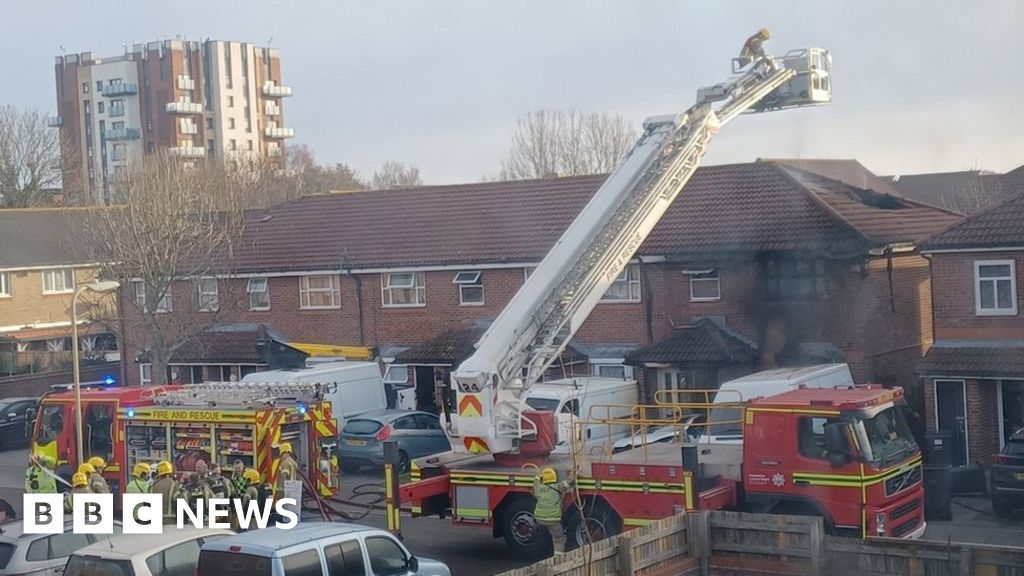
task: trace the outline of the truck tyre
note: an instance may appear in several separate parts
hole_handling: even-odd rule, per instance
[[[550,554],[552,547],[550,535],[536,520],[533,515],[535,500],[531,497],[522,497],[510,502],[504,510],[501,517],[501,532],[507,544],[516,555],[526,559],[536,561],[544,558]]]
[[[578,509],[574,506],[569,509],[567,523],[567,549],[572,550],[584,545],[617,535],[622,532],[622,523],[617,513],[602,501],[588,501],[584,506],[585,524]]]
[[[409,473],[411,467],[410,464],[410,459],[408,455],[405,451],[399,451],[399,459],[398,470],[399,474],[405,474]]]

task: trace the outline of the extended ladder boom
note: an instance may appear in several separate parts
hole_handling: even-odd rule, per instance
[[[521,416],[529,407],[521,400],[526,390],[538,380],[562,351],[694,173],[709,141],[722,125],[756,106],[763,98],[794,79],[798,71],[766,57],[729,82],[700,91],[698,103],[680,115],[647,119],[642,137],[569,226],[477,344],[477,350],[451,375],[456,394],[456,411],[445,416],[455,452],[502,453],[514,451],[518,440],[532,433],[533,423]],[[776,107],[799,105],[780,101]]]

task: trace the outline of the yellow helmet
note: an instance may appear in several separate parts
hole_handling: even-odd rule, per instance
[[[546,467],[540,470],[540,478],[543,484],[552,484],[557,482],[557,474],[555,470],[549,467]]]
[[[157,474],[161,476],[173,474],[174,470],[172,464],[167,461],[161,461],[156,465]]]
[[[251,468],[247,468],[243,473],[243,477],[248,484],[256,484],[260,482],[261,478],[259,472]]]
[[[98,470],[104,468],[106,464],[103,458],[98,456],[94,456],[89,458],[88,462],[94,469]]]
[[[140,462],[135,465],[133,469],[133,476],[146,476],[150,474],[151,468],[149,464],[144,462]]]
[[[758,31],[758,36],[759,36],[764,40],[768,40],[771,38],[771,34],[770,30],[766,28],[763,28]]]
[[[94,473],[97,471],[92,464],[88,463],[82,463],[78,468],[77,472],[81,474],[89,475]]]
[[[75,488],[87,486],[88,480],[87,474],[81,472],[77,472],[72,477],[72,487]]]
[[[280,453],[283,454],[288,453],[292,453],[293,451],[291,443],[287,442],[282,442],[279,447]]]

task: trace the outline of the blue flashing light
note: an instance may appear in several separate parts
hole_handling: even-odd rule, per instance
[[[306,405],[302,403],[298,403],[297,406],[297,410],[299,414],[304,415],[307,413],[307,409]]]
[[[135,411],[133,407],[128,407],[126,411],[126,414],[128,418],[133,418],[135,414]]]
[[[111,374],[107,374],[103,376],[103,383],[108,386],[112,386],[116,384],[116,380],[114,376]]]

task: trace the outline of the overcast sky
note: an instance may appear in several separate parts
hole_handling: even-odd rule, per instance
[[[855,158],[879,174],[952,171],[975,167],[1004,171],[1024,163],[1024,2],[1010,0],[790,1],[505,0],[223,1],[4,0],[4,89],[0,102],[55,111],[53,60],[63,46],[68,53],[90,51],[99,56],[117,55],[128,44],[173,37],[242,40],[280,48],[284,81],[296,94],[285,102],[285,121],[323,162],[346,161],[366,176],[388,158],[418,165],[426,183],[464,182],[495,174],[517,116],[537,108],[616,112],[639,126],[644,117],[683,110],[693,103],[696,88],[728,77],[730,61],[748,35],[765,25],[774,33],[767,47],[773,54],[810,45],[832,50],[834,103],[828,106],[742,117],[724,129],[710,147],[705,163],[747,162],[760,157]]]

